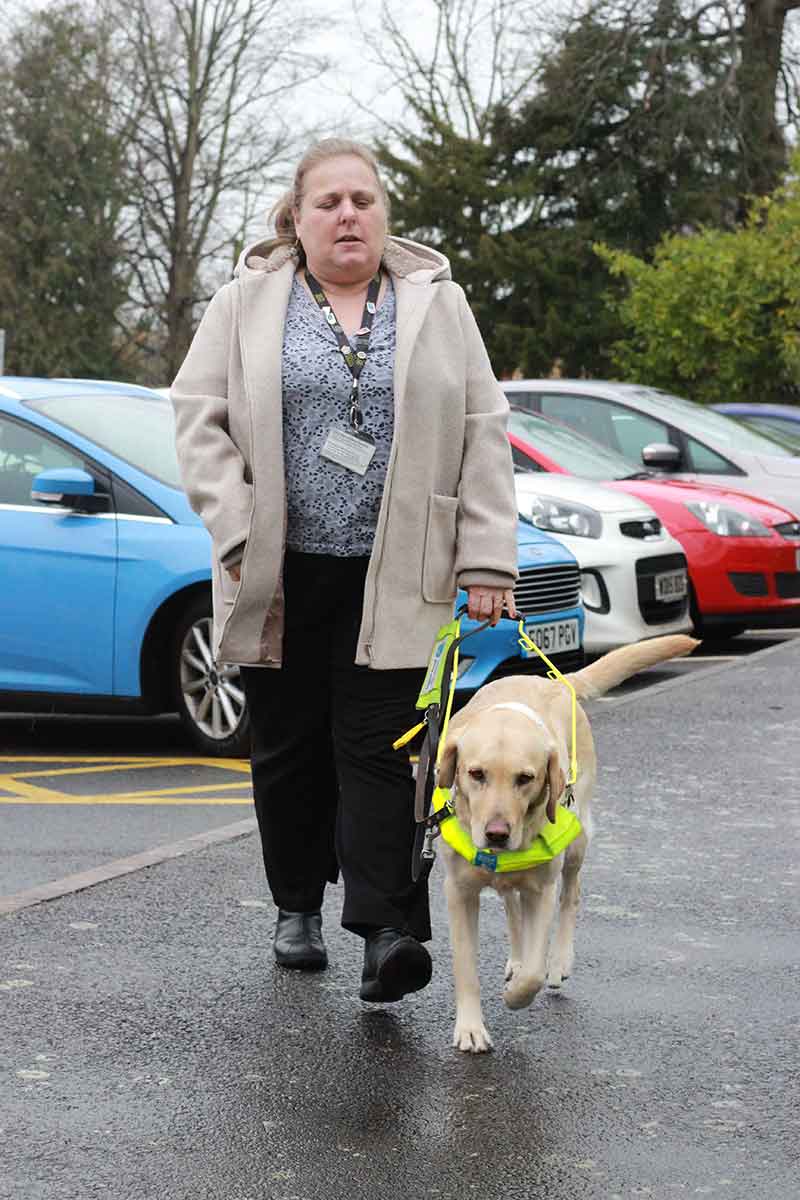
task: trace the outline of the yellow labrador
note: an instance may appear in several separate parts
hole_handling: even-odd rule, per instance
[[[571,693],[563,683],[541,677],[514,676],[486,685],[451,721],[437,776],[440,786],[453,788],[456,818],[478,848],[516,850],[530,845],[547,819],[553,820],[570,765]],[[479,899],[482,888],[492,887],[502,895],[508,920],[510,947],[503,1000],[511,1010],[528,1006],[545,982],[556,989],[571,972],[574,955],[573,940],[579,897],[579,873],[591,835],[590,803],[596,777],[596,757],[588,720],[579,703],[577,713],[577,781],[574,788],[575,807],[584,831],[556,858],[527,870],[498,873],[473,865],[446,844],[441,843],[447,871],[445,886],[449,914],[456,1000],[455,1046],[462,1051],[486,1052],[492,1043],[482,1018],[477,964]],[[699,643],[688,636],[678,635],[649,640],[616,650],[568,677],[579,699],[597,697],[645,667],[691,652]],[[557,930],[547,963],[548,938],[555,909],[559,876],[562,882]]]

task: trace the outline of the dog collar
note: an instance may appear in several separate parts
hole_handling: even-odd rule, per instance
[[[511,851],[506,850],[494,851],[476,848],[470,836],[462,827],[456,817],[451,788],[436,787],[433,794],[432,805],[441,834],[448,845],[471,864],[497,873],[525,870],[551,861],[582,833],[581,823],[576,815],[561,805],[557,805],[555,822],[547,821],[528,848]]]
[[[508,710],[513,711],[525,716],[536,724],[549,735],[549,731],[546,724],[538,714],[531,707],[519,702],[509,701],[492,705],[485,711],[494,710]]]

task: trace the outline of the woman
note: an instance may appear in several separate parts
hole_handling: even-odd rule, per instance
[[[232,280],[213,297],[173,386],[178,450],[187,495],[212,535],[216,658],[241,665],[251,718],[253,787],[267,878],[278,911],[273,953],[281,965],[309,970],[327,965],[320,911],[326,880],[344,879],[343,926],[365,940],[361,998],[391,1002],[425,986],[430,978],[428,892],[411,884],[414,782],[406,755],[392,751],[392,740],[415,721],[414,706],[436,630],[451,617],[457,583],[468,590],[470,616],[497,622],[504,603],[513,614],[517,514],[505,427],[507,408],[465,298],[441,253],[387,235],[387,202],[374,157],[359,143],[330,138],[311,148],[297,167],[293,188],[275,210],[276,239],[244,251]]]

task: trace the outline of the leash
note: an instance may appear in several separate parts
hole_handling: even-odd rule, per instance
[[[440,628],[415,707],[424,710],[423,719],[394,742],[393,749],[400,749],[424,729],[425,733],[418,758],[414,808],[416,827],[412,859],[412,880],[422,886],[429,875],[436,857],[433,842],[439,831],[439,826],[449,813],[441,817],[431,811],[436,772],[452,709],[457,675],[459,647],[471,636],[486,629],[490,624],[488,620],[461,634],[461,621],[468,609],[464,604],[451,622]],[[443,705],[441,698],[447,680],[447,694]]]
[[[452,621],[439,630],[416,706],[424,711],[424,718],[392,744],[396,750],[405,745],[424,729],[425,733],[418,760],[415,794],[415,836],[412,854],[412,881],[421,888],[429,876],[436,858],[435,839],[441,835],[443,823],[456,816],[452,798],[442,799],[443,789],[436,789],[436,774],[450,719],[458,674],[458,650],[467,638],[487,628],[491,624],[487,620],[464,634],[460,632],[461,620],[468,608],[462,605]],[[547,676],[564,684],[571,692],[571,752],[569,776],[566,782],[565,808],[570,808],[574,800],[573,786],[577,779],[577,696],[574,687],[529,636],[524,629],[524,618],[518,623],[519,643],[527,652],[536,652],[548,667]],[[492,870],[514,870],[554,856],[556,841],[551,842],[549,854],[542,860],[531,854],[529,863],[523,864],[519,852],[501,852],[496,855],[477,850],[473,859],[463,838],[449,839],[465,857]],[[571,816],[569,842],[580,832],[580,825],[573,814],[565,814]],[[447,681],[447,695],[443,706],[441,696]],[[435,793],[439,801],[431,811]],[[501,866],[504,854],[510,861]]]
[[[568,688],[571,694],[571,744],[570,767],[569,775],[566,782],[566,804],[569,808],[574,801],[573,786],[577,780],[577,695],[574,686],[559,670],[546,655],[533,641],[525,631],[522,619],[518,628],[520,646],[529,651],[535,651],[548,667],[547,677],[559,681]]]

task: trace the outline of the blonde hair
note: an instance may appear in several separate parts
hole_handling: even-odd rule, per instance
[[[388,195],[380,173],[377,160],[372,152],[363,144],[350,139],[331,137],[316,142],[305,153],[296,168],[292,185],[273,207],[269,215],[275,229],[275,237],[268,244],[269,250],[284,245],[297,245],[300,256],[304,259],[302,247],[297,241],[294,219],[294,212],[302,206],[306,175],[317,166],[330,159],[345,156],[354,156],[362,160],[374,174],[386,211],[388,221],[390,204]]]

